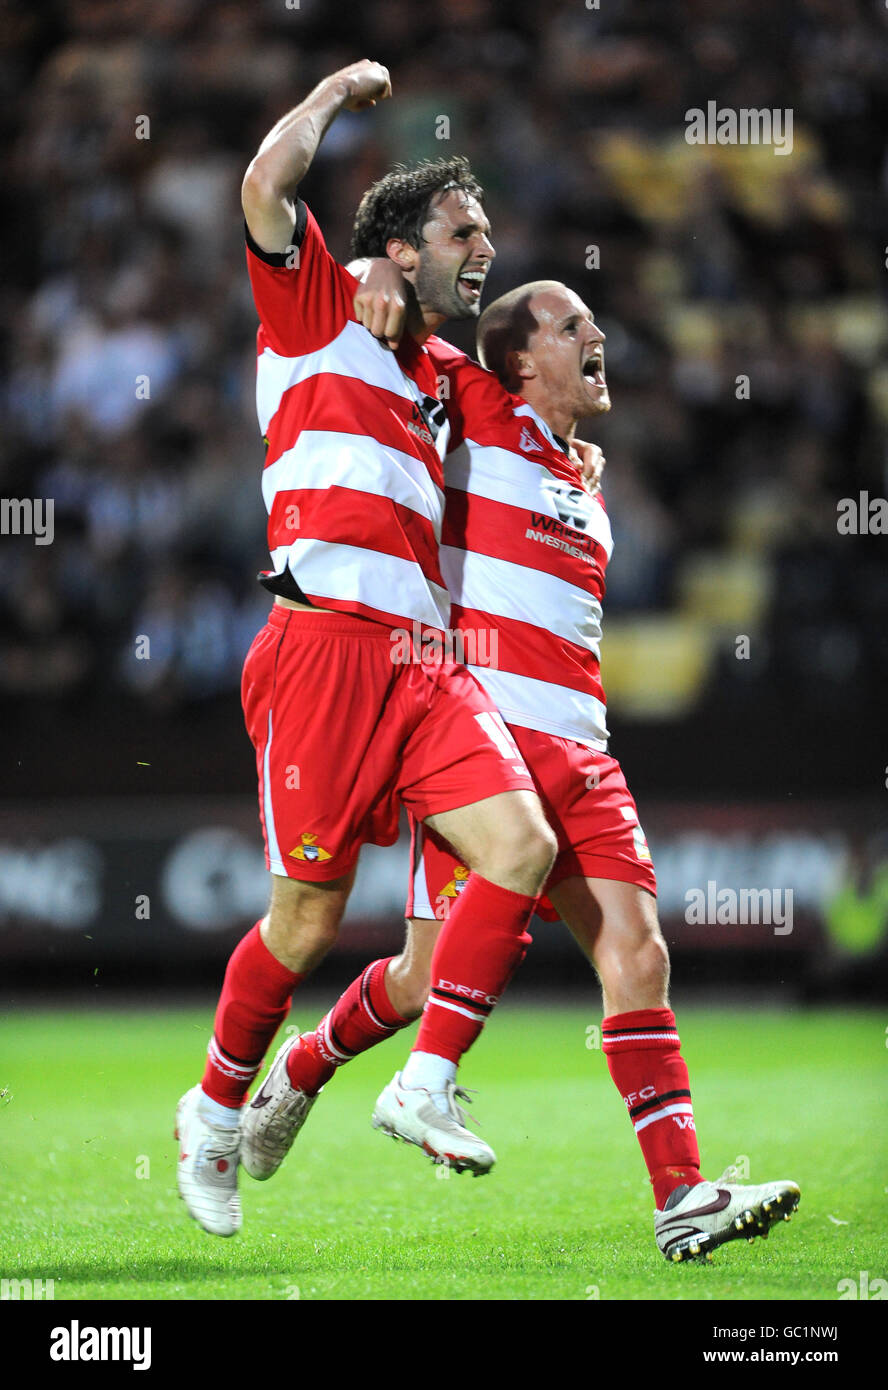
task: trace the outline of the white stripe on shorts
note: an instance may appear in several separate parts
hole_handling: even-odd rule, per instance
[[[272,801],[270,771],[270,752],[272,740],[272,713],[269,708],[267,738],[263,758],[263,814],[271,872],[283,876],[288,876],[283,862],[276,834]]]

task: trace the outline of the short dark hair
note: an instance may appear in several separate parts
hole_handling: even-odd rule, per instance
[[[364,193],[355,217],[352,240],[352,253],[355,258],[386,256],[386,243],[391,238],[399,238],[418,250],[423,242],[422,231],[427,221],[430,205],[435,196],[451,188],[458,188],[479,201],[483,202],[483,189],[473,174],[468,160],[463,156],[456,155],[446,159],[423,160],[410,167],[400,163]]]
[[[537,281],[514,288],[489,305],[479,319],[477,334],[477,349],[482,365],[495,374],[507,390],[515,389],[516,384],[509,366],[509,354],[527,349],[531,334],[540,326],[530,307],[535,293],[552,287],[555,282]]]

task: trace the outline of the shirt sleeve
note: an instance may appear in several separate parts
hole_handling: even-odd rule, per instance
[[[468,438],[479,442],[496,443],[505,423],[511,419],[511,399],[494,375],[474,359],[440,340],[429,340],[429,350],[437,372],[446,384],[442,393],[451,427],[448,452],[453,452]]]
[[[314,215],[301,199],[297,199],[295,227],[291,246],[281,253],[269,253],[259,247],[245,226],[247,264],[253,297],[265,342],[274,351],[283,356],[300,356],[323,347],[335,338],[347,322],[355,318],[352,302],[358,281],[330,255]]]
[[[427,340],[426,347],[439,383],[440,397],[446,408],[450,429],[448,452],[453,452],[463,441],[465,433],[465,423],[462,402],[461,384],[466,364],[472,361],[465,353],[435,335]]]

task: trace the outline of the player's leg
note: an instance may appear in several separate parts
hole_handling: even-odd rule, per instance
[[[651,892],[634,883],[600,878],[569,877],[549,889],[549,897],[589,961],[594,965],[601,984],[605,1015],[614,1015],[638,1009],[668,1007],[670,969],[668,949],[659,927],[655,898]]]
[[[313,1097],[347,1061],[421,1017],[428,996],[432,954],[451,901],[464,887],[469,872],[455,860],[450,846],[411,820],[413,870],[405,915],[407,919],[405,942],[400,955],[371,962],[342,994],[336,1004],[314,1029],[295,1040],[286,1061],[292,1086]],[[459,889],[453,888],[451,895],[434,893],[440,904],[436,909],[430,905],[429,878],[437,885],[439,876],[442,886],[454,877],[454,865],[459,875]]]
[[[530,939],[526,929],[557,852],[557,843],[517,746],[498,713],[485,710],[486,696],[479,690],[480,710],[471,704],[464,722],[481,728],[488,737],[487,747],[467,759],[462,770],[465,786],[485,786],[484,759],[498,755],[503,769],[528,777],[527,785],[440,809],[434,804],[439,784],[434,777],[413,800],[414,811],[426,829],[445,842],[472,873],[446,919],[433,952],[429,998],[413,1050],[402,1075],[402,1084],[431,1091],[442,1109],[446,1104],[446,1087],[455,1081],[458,1061],[472,1045],[525,954]],[[478,764],[477,780],[473,784],[472,761]],[[457,737],[451,720],[451,737]]]
[[[557,847],[555,837],[546,819],[536,791],[513,789],[449,811],[426,816],[423,824],[452,846],[453,850],[474,874],[483,875],[492,885],[537,900],[553,863]]]
[[[413,1022],[421,1013],[427,996],[431,954],[440,924],[436,922],[408,922],[404,950],[399,956],[373,960],[349,986],[313,1030],[291,1038],[282,1045],[261,1088],[244,1114],[241,1129],[241,1162],[251,1177],[266,1181],[277,1171],[303,1126],[321,1090],[341,1066]]]
[[[555,855],[557,844],[535,793],[512,791],[426,818],[423,826],[447,842],[472,874],[448,915],[433,952],[428,1003],[413,1049],[402,1074],[402,1085],[430,1090],[443,1110],[446,1105],[446,1087],[455,1081],[459,1060],[474,1042],[531,944],[527,927]]]
[[[604,1001],[603,1048],[612,1078],[625,1102],[649,1172],[655,1198],[655,1235],[662,1254],[674,1261],[703,1254],[729,1239],[767,1235],[773,1221],[789,1218],[799,1201],[799,1187],[787,1179],[754,1186],[737,1184],[730,1168],[716,1184],[702,1177],[688,1073],[682,1054],[675,1018],[668,1001],[669,963],[652,893],[637,885],[616,880],[572,877],[549,889],[549,897],[599,974]]]
[[[349,722],[330,720],[331,701],[370,690],[380,661],[365,651],[362,628],[377,626],[326,614],[298,613],[275,606],[245,659],[242,693],[245,722],[256,752],[261,820],[272,884],[269,912],[238,945],[229,962],[216,1015],[204,1079],[179,1104],[178,1129],[185,1132],[180,1154],[179,1189],[192,1216],[216,1234],[232,1234],[241,1223],[236,1177],[241,1107],[271,1041],[289,1011],[291,994],[325,954],[336,935],[354,875],[366,802],[378,789],[358,788],[360,766],[367,761],[379,713],[357,699]],[[394,837],[396,820],[383,828]],[[213,1128],[202,1140],[203,1125]]]
[[[338,1068],[414,1021],[421,1015],[427,997],[430,962],[440,922],[408,921],[403,951],[397,956],[381,958],[371,962],[349,986],[315,1028],[296,1039],[287,1060],[288,1075],[293,1086],[313,1096],[330,1080]]]
[[[414,918],[408,919],[404,951],[390,962],[386,978],[386,983],[390,999],[401,1017],[410,1023],[421,1017],[428,995],[431,962],[434,949],[441,927],[441,922]]]
[[[283,1162],[320,1092],[340,1068],[356,1056],[388,1038],[420,1016],[428,995],[431,956],[441,923],[429,908],[425,881],[425,856],[433,851],[431,844],[421,853],[425,833],[412,822],[414,864],[418,865],[408,895],[406,940],[401,954],[372,961],[349,986],[315,1028],[287,1041],[280,1050],[261,1089],[243,1118],[241,1160],[250,1175],[262,1181],[271,1177]],[[410,920],[416,899],[419,916]],[[449,846],[443,858],[450,863]]]
[[[489,1171],[495,1160],[492,1149],[465,1127],[455,1101],[457,1064],[479,1034],[529,945],[528,925],[557,848],[529,772],[511,734],[483,690],[463,668],[451,667],[439,670],[429,712],[405,750],[401,793],[413,817],[448,841],[472,873],[442,927],[433,953],[430,991],[414,1047],[405,1066],[380,1096],[373,1115],[374,1126],[414,1143],[438,1161],[477,1173]]]
[[[414,792],[427,810],[444,810],[518,788],[526,795],[502,799],[533,801],[532,781],[515,749],[494,721],[495,712],[475,681],[461,668],[428,670],[423,664],[392,665],[390,634],[378,624],[349,621],[350,657],[335,698],[340,704],[348,687],[353,687],[348,723],[348,755],[354,766],[351,821],[359,840],[387,844],[396,838],[398,792],[405,801]],[[295,1042],[283,1047],[241,1125],[243,1164],[254,1177],[270,1177],[294,1138],[324,1077],[308,1052]],[[410,960],[416,945],[408,943],[408,960],[372,962],[318,1027],[314,1040],[325,1070],[404,1025],[407,1020],[399,1011],[399,983],[413,978]],[[527,831],[528,807],[512,810],[508,805],[500,809],[496,835],[489,833],[487,859],[500,882],[520,889],[544,877],[549,861],[532,841],[548,839],[549,833],[539,815],[540,832]],[[317,629],[334,629],[342,618],[310,618]],[[519,895],[493,883],[489,891],[508,899]],[[500,839],[514,839],[517,845],[511,856],[500,848]],[[476,759],[470,776],[461,765],[469,753]],[[314,838],[313,850],[329,844],[324,834]],[[481,936],[489,928],[485,919],[475,927]],[[365,667],[356,685],[355,670],[360,662]],[[430,770],[439,778],[433,790],[430,784]],[[279,852],[277,858],[286,868],[287,858]],[[534,903],[528,898],[524,920]]]
[[[241,1227],[242,1217],[237,1186],[237,1167],[241,1156],[240,1113],[250,1084],[260,1069],[270,1043],[289,1012],[292,993],[324,956],[335,938],[354,876],[353,872],[341,880],[310,884],[273,875],[269,913],[241,940],[229,960],[217,1009],[202,1082],[183,1097],[177,1111],[177,1136],[180,1142],[177,1185],[190,1214],[210,1233],[231,1236]]]
[[[472,873],[440,932],[432,958],[429,1000],[415,1044],[402,1076],[403,1085],[426,1088],[440,1097],[455,1078],[459,1060],[474,1042],[526,952],[530,939],[526,929],[556,852],[557,844],[535,793],[512,791],[426,818],[424,826],[446,841]]]
[[[259,1071],[271,1041],[288,1014],[293,992],[323,959],[336,937],[354,877],[354,871],[342,879],[313,884],[272,874],[269,913],[242,939],[229,961],[217,1010],[202,1088],[213,1104],[207,1109],[223,1124],[228,1110],[234,1128],[249,1085]]]
[[[557,849],[530,776],[511,735],[483,692],[464,672],[447,680],[459,689],[463,703],[457,712],[446,688],[424,733],[431,747],[414,747],[405,799],[414,817],[423,823],[423,835],[444,839],[470,872],[449,909],[431,958],[430,991],[415,1043],[405,1066],[379,1097],[373,1115],[374,1127],[418,1145],[437,1162],[478,1173],[487,1172],[496,1160],[492,1149],[466,1127],[464,1114],[456,1104],[458,1063],[480,1032],[531,942],[526,929]],[[450,765],[441,768],[441,747],[452,749]],[[507,790],[497,791],[496,782],[507,777]]]
[[[702,1182],[687,1067],[683,1059],[675,1019],[668,1002],[669,965],[668,952],[659,927],[654,896],[636,883],[575,875],[549,888],[549,898],[599,975],[606,1013],[602,1024],[603,1049],[613,1081],[627,1106],[651,1179],[656,1206],[662,1208],[675,1187]]]

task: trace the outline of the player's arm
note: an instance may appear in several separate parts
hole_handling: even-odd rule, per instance
[[[304,101],[281,119],[265,138],[246,172],[242,187],[242,205],[250,234],[258,247],[270,254],[285,252],[291,244],[296,220],[296,193],[298,186],[310,167],[324,134],[340,111],[364,109],[392,95],[388,69],[366,58],[323,79]]]

